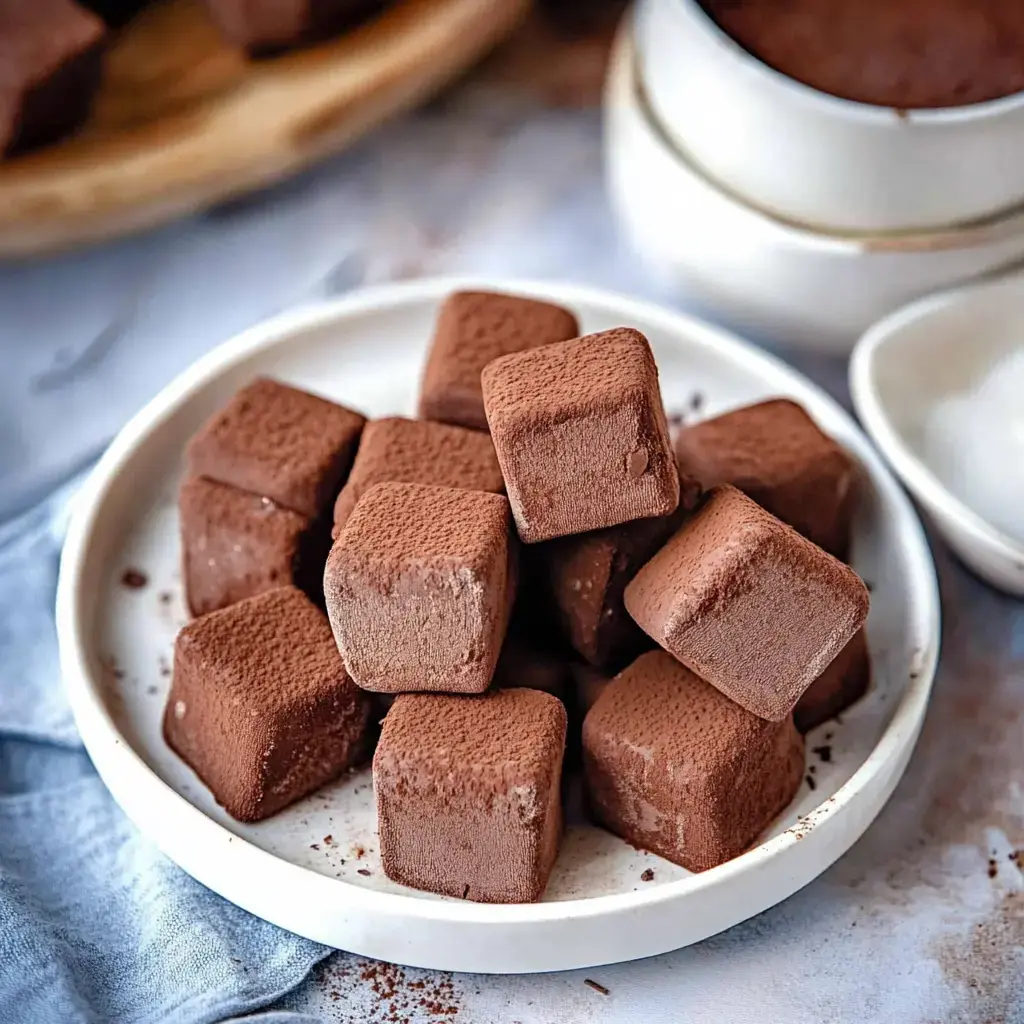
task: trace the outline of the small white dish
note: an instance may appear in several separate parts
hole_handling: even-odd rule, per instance
[[[1024,177],[1018,172],[1024,152],[1024,93],[957,108],[900,110],[849,101],[815,90],[763,64],[722,31],[695,0],[642,0],[637,10],[637,40],[642,75],[652,108],[677,145],[713,179],[779,215],[834,231],[876,232],[938,228],[998,215],[1024,202]]]
[[[1024,598],[1024,544],[989,522],[964,494],[955,494],[943,466],[956,466],[968,453],[939,453],[929,448],[929,422],[946,402],[969,394],[1003,358],[1024,351],[1024,278],[1017,275],[929,297],[899,310],[870,328],[852,352],[850,382],[855,410],[868,433],[951,547],[969,567],[995,587]],[[1024,472],[1024,442],[1021,438],[1017,465],[1003,466],[1004,471]],[[1024,390],[1017,397],[1017,414],[1024,420]],[[943,432],[951,444],[956,444],[955,430]],[[993,435],[993,446],[1009,439]],[[979,419],[991,411],[978,408]]]
[[[261,917],[320,942],[393,962],[437,969],[503,973],[559,970],[645,957],[698,941],[768,908],[809,882],[851,847],[884,805],[907,764],[926,710],[939,647],[939,606],[933,564],[917,517],[903,491],[847,413],[821,390],[775,359],[705,323],[644,303],[582,287],[502,281],[431,280],[383,287],[285,315],[245,332],[203,358],[160,393],[115,439],[78,498],[62,559],[56,606],[64,682],[85,744],[100,775],[126,813],[171,859],[210,888]],[[854,567],[874,585],[868,631],[874,670],[874,687],[850,711],[810,736],[809,749],[827,742],[832,753],[768,832],[750,852],[699,876],[643,853],[570,813],[567,833],[544,901],[530,905],[486,905],[443,899],[392,884],[380,869],[372,788],[367,770],[346,777],[259,825],[244,825],[229,818],[162,739],[160,727],[176,632],[186,617],[181,594],[176,496],[186,439],[243,383],[263,372],[320,392],[376,416],[412,411],[427,343],[441,299],[457,287],[495,288],[560,302],[577,311],[585,332],[631,324],[650,337],[668,410],[685,410],[699,390],[709,414],[772,395],[791,396],[855,455],[862,467],[866,492],[855,523]],[[128,567],[142,570],[150,582],[141,590],[121,583]]]
[[[631,27],[623,25],[611,62],[605,98],[605,158],[610,198],[641,257],[695,302],[743,333],[817,351],[846,353],[873,322],[911,300],[1003,268],[1024,258],[1024,212],[972,228],[919,233],[853,236],[823,233],[779,218],[729,192],[697,169],[673,144],[652,113],[638,79]]]

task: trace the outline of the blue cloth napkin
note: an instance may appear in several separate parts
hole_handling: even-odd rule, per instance
[[[300,983],[328,949],[281,930],[224,901],[178,869],[136,831],[109,797],[81,746],[60,682],[53,610],[60,545],[74,483],[22,518],[0,526],[0,1024],[150,1023],[157,1024],[204,1024],[258,1011]],[[312,1020],[307,1015],[275,1011],[244,1018],[270,1024]]]

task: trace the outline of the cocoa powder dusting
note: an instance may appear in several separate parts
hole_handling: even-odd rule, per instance
[[[966,1021],[1008,1021],[1018,1019],[1024,991],[1019,965],[1024,922],[1024,902],[1019,875],[1001,859],[1022,846],[1024,819],[1017,791],[1021,761],[1021,713],[1020,682],[1024,677],[1024,654],[1007,622],[1008,600],[983,587],[954,563],[951,555],[937,545],[935,553],[943,607],[950,610],[943,623],[942,660],[922,734],[899,790],[859,845],[856,857],[843,858],[835,868],[836,879],[872,896],[862,904],[879,922],[877,934],[883,937],[896,920],[905,920],[923,907],[943,914],[944,931],[921,947],[941,971],[944,991]],[[996,878],[986,877],[994,846],[999,850]],[[976,871],[962,870],[973,861]]]
[[[314,982],[332,1002],[327,1019],[338,1024],[405,1024],[414,1020],[418,1024],[438,1024],[455,1021],[461,1009],[461,994],[449,973],[417,970],[340,953],[314,969]]]

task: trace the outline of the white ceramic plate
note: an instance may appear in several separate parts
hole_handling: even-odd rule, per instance
[[[848,416],[828,396],[775,360],[708,325],[643,303],[578,287],[499,281],[434,280],[386,287],[279,317],[224,344],[172,383],[121,432],[82,491],[64,550],[58,596],[58,626],[64,676],[79,728],[97,769],[126,813],[169,857],[204,884],[259,916],[324,943],[403,964],[464,971],[523,972],[567,969],[648,956],[700,940],[774,905],[810,881],[849,848],[880,810],[903,772],[922,722],[938,654],[939,608],[933,565],[918,520],[904,495]],[[587,332],[627,323],[648,334],[658,361],[667,410],[685,410],[699,392],[709,413],[771,395],[789,395],[803,403],[823,426],[852,450],[864,467],[869,493],[857,521],[854,565],[874,587],[869,632],[875,667],[875,688],[849,714],[813,733],[808,748],[829,744],[831,761],[809,753],[817,788],[804,784],[793,804],[756,848],[723,866],[695,876],[578,821],[571,824],[543,903],[499,907],[442,899],[393,885],[381,874],[369,773],[351,775],[260,825],[244,826],[226,817],[188,768],[164,746],[159,727],[175,633],[183,621],[175,501],[184,443],[210,413],[256,373],[272,374],[377,415],[412,411],[420,367],[440,298],[467,283],[549,298],[574,308]],[[122,576],[129,567],[143,571],[150,582],[138,590],[123,585]]]

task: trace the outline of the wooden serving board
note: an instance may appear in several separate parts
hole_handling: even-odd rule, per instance
[[[276,181],[348,143],[389,116],[426,98],[508,34],[530,7],[529,0],[401,0],[376,19],[329,43],[269,60],[251,61],[222,41],[199,0],[170,0],[147,10],[118,36],[106,59],[103,85],[89,123],[72,139],[0,165],[0,257],[19,257],[55,251],[153,226]]]

